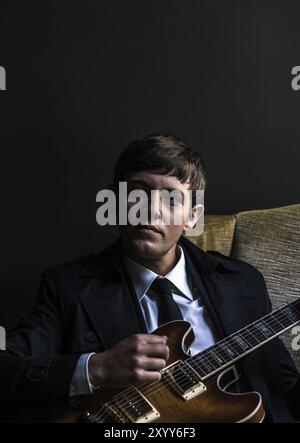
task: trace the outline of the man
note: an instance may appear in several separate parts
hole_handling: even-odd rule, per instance
[[[192,190],[192,212],[183,210],[180,223],[174,223],[175,213],[184,201],[173,203],[168,209],[160,199],[150,199],[151,221],[135,226],[128,224],[119,226],[120,238],[102,253],[59,265],[44,273],[35,308],[21,320],[17,328],[7,338],[8,354],[29,358],[27,365],[20,370],[12,383],[16,397],[26,400],[43,399],[67,402],[89,394],[100,387],[126,387],[143,382],[160,380],[162,369],[166,366],[169,354],[168,337],[151,334],[160,324],[175,319],[183,319],[190,322],[195,332],[195,340],[189,351],[192,356],[219,340],[271,311],[271,305],[261,272],[246,263],[226,257],[216,252],[204,252],[182,236],[185,230],[192,229],[201,215],[201,207],[194,199],[196,190],[204,190],[206,179],[204,167],[199,154],[171,135],[150,135],[129,145],[121,155],[115,168],[114,188],[117,192],[119,182],[127,182],[128,191],[141,190],[149,195],[150,191],[177,190],[184,196],[187,190]],[[246,357],[238,366],[243,375],[237,390],[255,390],[261,393],[268,421],[292,421],[299,407],[299,375],[289,354],[278,338]],[[165,211],[171,216],[168,225],[162,222]],[[168,290],[171,297],[163,296]]]

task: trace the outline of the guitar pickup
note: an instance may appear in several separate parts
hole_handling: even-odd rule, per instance
[[[163,375],[163,380],[181,396],[184,400],[189,400],[199,395],[207,390],[206,386],[202,382],[198,374],[188,363],[178,360],[171,365],[161,371]]]
[[[106,405],[106,409],[116,422],[123,423],[148,423],[152,422],[160,417],[159,413],[140,391],[136,388],[132,387],[129,392],[125,395],[118,395],[114,401],[110,402]]]

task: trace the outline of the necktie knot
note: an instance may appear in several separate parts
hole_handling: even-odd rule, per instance
[[[174,300],[172,294],[172,289],[171,282],[166,278],[157,278],[153,282],[150,287],[153,292],[158,296],[158,326],[173,320],[182,320],[182,315],[180,310],[177,304]]]
[[[172,296],[171,284],[169,280],[166,278],[161,278],[157,277],[152,283],[150,288],[151,288],[152,291],[159,296],[168,296],[166,295]]]

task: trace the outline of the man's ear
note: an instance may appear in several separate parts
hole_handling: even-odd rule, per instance
[[[193,229],[196,224],[200,218],[201,217],[204,215],[204,205],[202,204],[196,204],[192,209],[184,226],[184,230],[188,230]]]

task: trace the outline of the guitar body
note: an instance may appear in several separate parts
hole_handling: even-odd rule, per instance
[[[236,373],[232,366],[200,382],[200,386],[194,389],[190,389],[188,393],[178,389],[178,385],[170,372],[167,382],[162,378],[160,382],[139,385],[135,388],[123,389],[116,389],[100,388],[93,394],[88,396],[75,407],[69,408],[58,407],[47,411],[36,411],[29,416],[24,410],[20,414],[19,421],[66,422],[79,422],[83,420],[92,422],[151,423],[169,423],[232,422],[262,422],[265,416],[260,393],[254,392],[239,394],[234,394],[224,391],[228,386],[238,378],[229,376]],[[170,354],[165,371],[176,362],[180,361],[184,362],[188,357],[184,350],[189,348],[194,339],[194,334],[189,323],[184,321],[176,321],[165,324],[153,332],[158,335],[166,335],[168,339],[168,345],[170,349]],[[132,413],[128,405],[132,395],[132,400],[130,404],[137,402],[133,406]],[[188,369],[188,375],[193,378],[192,370]],[[137,414],[137,408],[142,409]],[[182,380],[179,376],[178,383]]]

